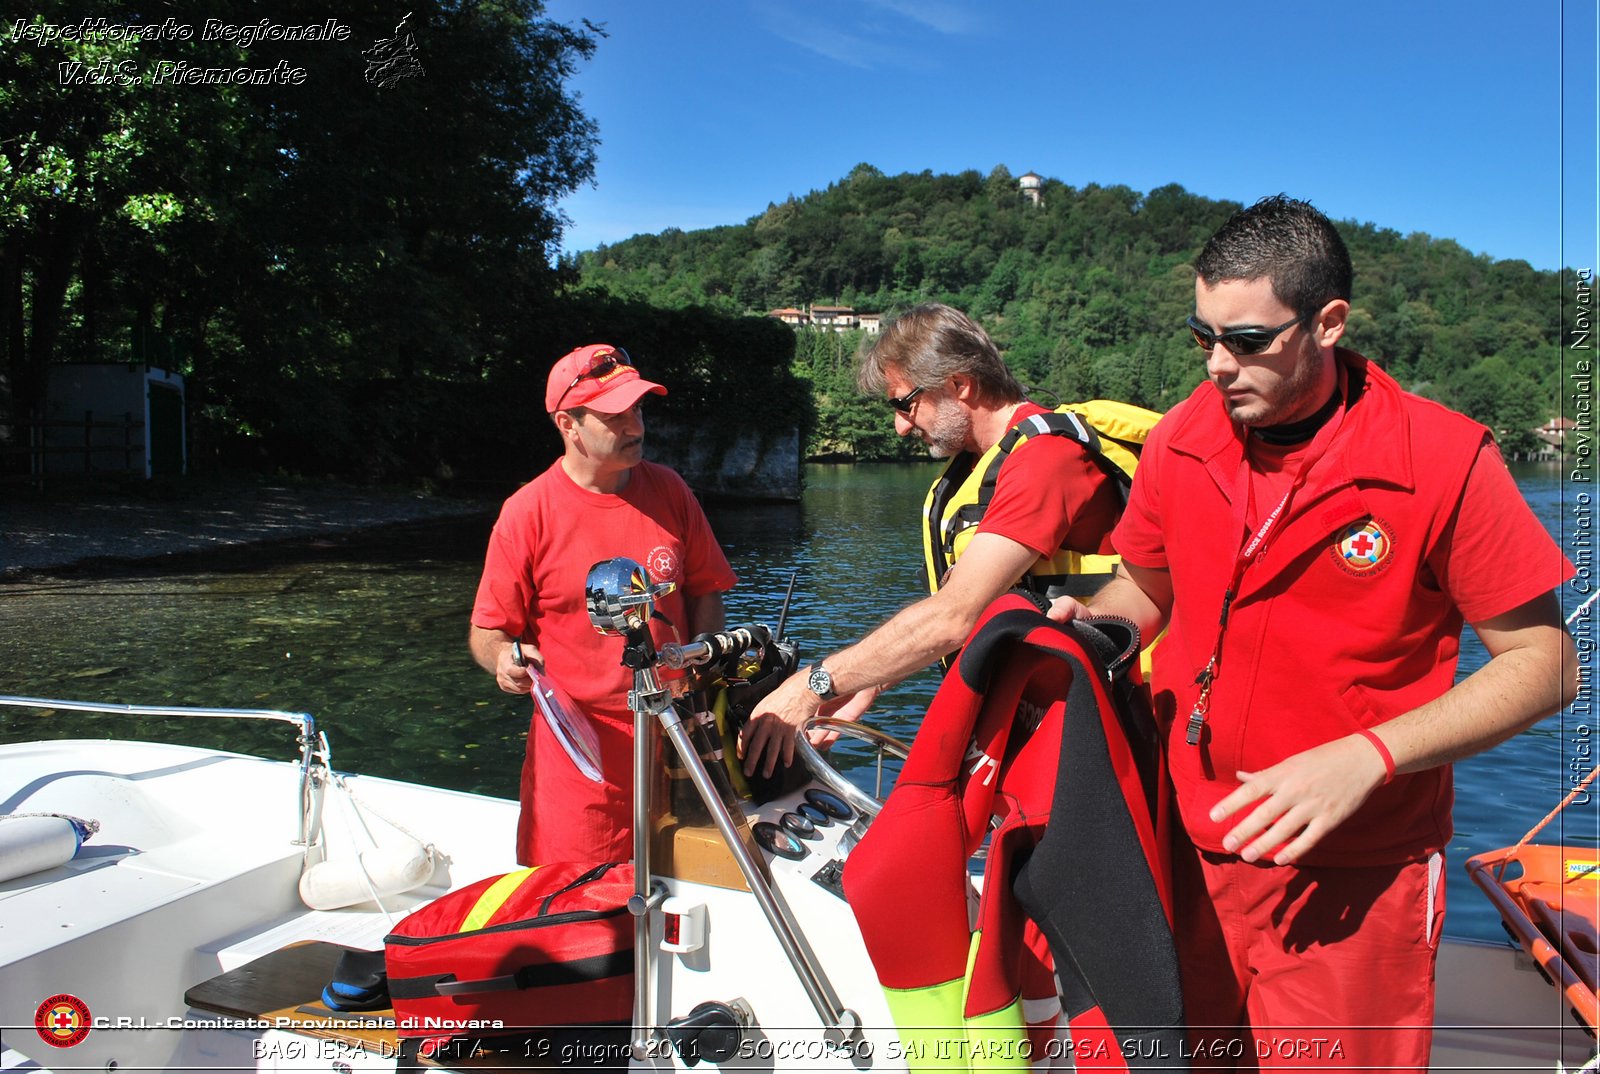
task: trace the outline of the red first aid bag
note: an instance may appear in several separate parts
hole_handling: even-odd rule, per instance
[[[492,1036],[545,1027],[626,1023],[631,1019],[634,962],[633,921],[625,906],[635,887],[631,863],[577,863],[550,864],[486,879],[440,897],[403,918],[385,939],[385,959],[398,1037]]]

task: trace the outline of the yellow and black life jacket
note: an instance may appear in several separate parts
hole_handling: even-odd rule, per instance
[[[953,457],[930,488],[924,507],[923,542],[929,592],[936,592],[976,531],[992,497],[1001,466],[1017,447],[1036,435],[1063,435],[1080,444],[1095,463],[1116,482],[1125,503],[1143,444],[1160,415],[1144,408],[1114,400],[1096,400],[1065,405],[1021,420],[974,463],[969,452]],[[1039,559],[1018,584],[1045,595],[1089,596],[1109,579],[1119,557],[1059,549],[1053,556]]]

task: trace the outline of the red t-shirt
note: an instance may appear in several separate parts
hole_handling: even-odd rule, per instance
[[[1085,554],[1111,554],[1110,534],[1123,504],[1115,483],[1096,465],[1080,445],[1064,436],[1036,434],[1014,449],[1000,468],[992,498],[977,531],[994,533],[1011,539],[1047,558],[1063,547]],[[1050,413],[1049,409],[1027,401],[1017,409],[1012,425],[1034,415]]]
[[[632,719],[626,704],[633,673],[621,665],[622,640],[598,634],[587,617],[584,584],[591,565],[615,557],[627,557],[643,565],[654,582],[675,581],[678,587],[656,606],[688,641],[685,598],[729,590],[737,581],[696,499],[678,475],[666,467],[641,461],[619,495],[593,493],[574,484],[559,461],[507,500],[492,532],[472,617],[475,627],[500,630],[538,646],[548,676],[565,689],[593,724],[600,740],[603,783],[588,781],[573,765],[541,716],[532,720],[522,778],[518,857],[526,865],[573,860],[627,860],[631,855]],[[655,619],[651,632],[658,645],[675,639],[673,628]]]

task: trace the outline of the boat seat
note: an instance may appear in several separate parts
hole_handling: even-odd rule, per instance
[[[399,1052],[392,1008],[359,1012],[333,1012],[320,998],[342,955],[352,948],[321,941],[307,941],[286,946],[188,989],[184,998],[192,1008],[233,1018],[282,1025],[286,1031],[318,1039],[336,1040],[346,1047],[376,1056],[395,1057]],[[512,1069],[533,1071],[557,1068],[532,1065],[520,1041],[515,1047],[503,1050],[473,1049],[471,1054],[443,1061],[424,1056],[420,1064],[425,1067],[464,1070]]]

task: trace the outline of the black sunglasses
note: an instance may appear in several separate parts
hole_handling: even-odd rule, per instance
[[[1214,333],[1193,316],[1187,318],[1186,323],[1197,345],[1209,354],[1219,343],[1235,356],[1249,356],[1258,354],[1266,350],[1277,336],[1289,328],[1304,321],[1306,315],[1301,315],[1274,328],[1246,328]]]
[[[915,398],[925,390],[921,385],[901,396],[888,398],[887,403],[897,412],[903,415],[909,415],[912,410]]]
[[[614,348],[596,359],[590,367],[576,376],[558,398],[556,407],[557,411],[566,395],[584,379],[602,379],[610,374],[619,366],[632,366],[632,362],[626,351],[621,348]]]

